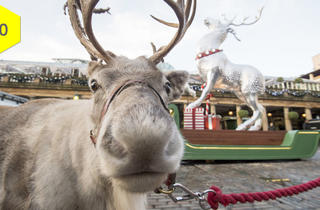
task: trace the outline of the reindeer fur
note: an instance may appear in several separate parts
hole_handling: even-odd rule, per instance
[[[93,95],[93,99],[76,101],[68,100],[46,99],[31,101],[16,108],[5,108],[0,110],[0,209],[35,209],[40,210],[61,209],[83,209],[138,210],[145,209],[146,199],[146,192],[153,190],[165,180],[168,174],[177,171],[183,152],[183,140],[173,120],[164,108],[157,97],[150,88],[140,85],[130,86],[123,90],[112,102],[108,111],[100,122],[99,119],[104,103],[115,85],[129,79],[133,80],[138,79],[146,81],[156,89],[166,103],[180,96],[188,77],[186,72],[173,72],[166,75],[156,68],[154,64],[144,57],[140,57],[134,60],[130,60],[124,57],[116,57],[112,64],[104,65],[94,62],[89,65],[89,83],[95,78],[101,87]],[[97,145],[93,145],[89,137],[89,131],[98,125],[102,125],[97,137]],[[171,82],[171,90],[169,94],[164,87],[167,82]]]

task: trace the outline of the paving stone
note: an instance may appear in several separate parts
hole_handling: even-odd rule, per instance
[[[181,167],[177,174],[177,182],[181,183],[194,191],[202,191],[208,189],[212,185],[218,186],[224,194],[236,193],[259,192],[292,186],[310,181],[319,177],[320,171],[320,150],[318,149],[316,155],[310,159],[304,160],[286,160],[264,161],[216,161],[209,163],[202,161],[189,162]],[[292,197],[283,197],[276,200],[272,200],[261,202],[249,203],[230,205],[226,207],[220,205],[219,210],[240,210],[267,209],[278,210],[287,209],[320,210],[320,187],[314,189]],[[160,194],[150,193],[148,196],[148,210],[200,210],[198,202],[193,200],[174,203],[168,196]],[[267,182],[273,178],[291,179],[289,182]]]

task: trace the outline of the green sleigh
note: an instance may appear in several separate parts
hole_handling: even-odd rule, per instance
[[[181,129],[181,133],[185,139],[185,148],[183,160],[261,160],[284,159],[304,159],[312,157],[317,152],[320,136],[320,130],[306,131],[308,130],[276,131],[246,131],[224,130],[218,130],[214,131],[210,130],[189,130]],[[169,107],[172,111],[172,115],[179,126],[179,112],[177,108],[174,104],[169,105]]]
[[[318,148],[319,136],[320,138],[319,131],[307,131],[295,130],[286,132],[283,138],[280,145],[260,144],[255,144],[255,139],[250,137],[255,134],[255,131],[232,131],[239,134],[245,134],[247,138],[252,140],[253,144],[248,145],[244,145],[238,140],[239,142],[232,145],[218,144],[199,144],[191,143],[190,140],[193,135],[189,135],[189,131],[182,131],[185,141],[185,147],[184,160],[260,160],[283,159],[303,159],[312,157],[316,152]],[[216,131],[202,130],[204,131],[197,131],[197,135],[201,138],[201,135],[206,135],[205,132],[210,132],[213,136]],[[263,135],[269,135],[278,131],[256,131]]]

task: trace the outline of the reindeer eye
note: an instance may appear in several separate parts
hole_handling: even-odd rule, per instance
[[[90,86],[91,90],[94,92],[96,92],[99,88],[100,87],[96,80],[94,78],[92,81],[91,79]]]
[[[165,89],[167,94],[169,94],[171,90],[171,83],[170,82],[166,82],[165,85]]]

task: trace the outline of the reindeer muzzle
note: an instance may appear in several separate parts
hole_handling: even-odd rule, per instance
[[[106,102],[100,116],[100,124],[95,134],[93,130],[90,130],[90,138],[93,144],[95,145],[97,140],[97,134],[99,133],[101,125],[101,123],[109,108],[112,102],[115,98],[117,96],[125,89],[131,86],[138,85],[146,86],[147,87],[151,89],[154,94],[158,97],[165,110],[169,113],[170,113],[168,108],[166,104],[161,96],[158,91],[145,81],[141,80],[127,80],[115,87],[106,101]]]

